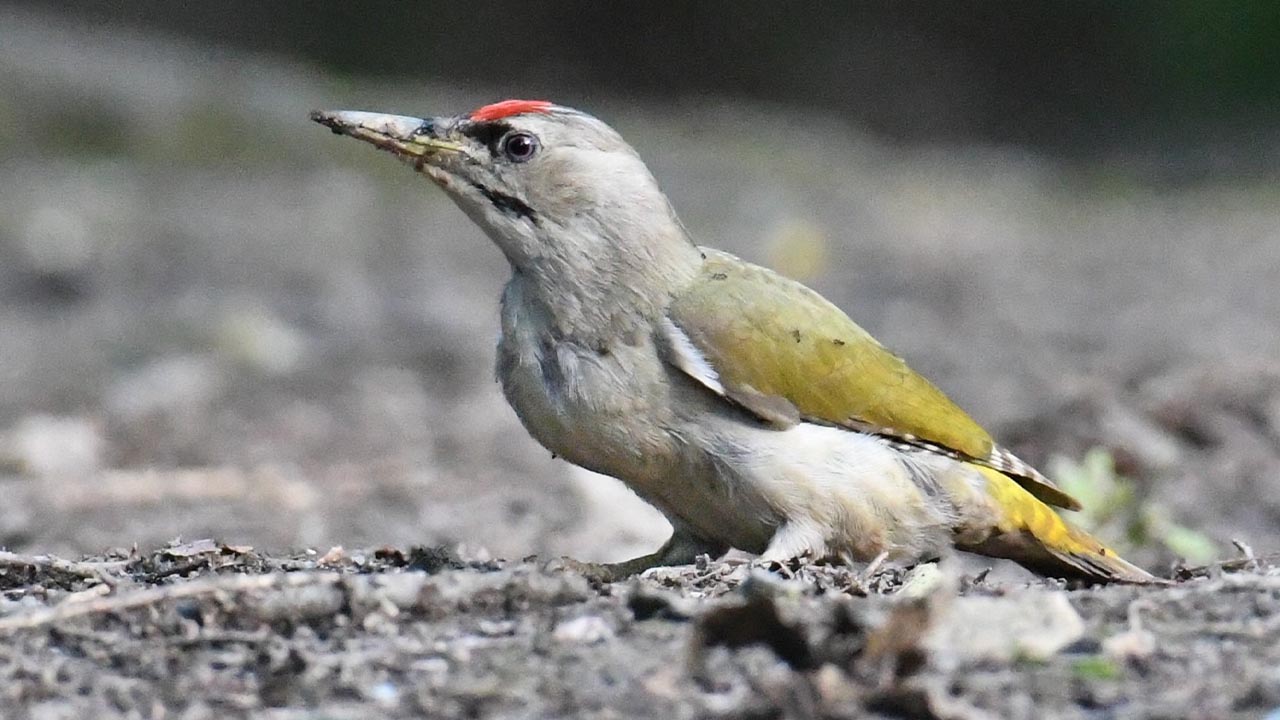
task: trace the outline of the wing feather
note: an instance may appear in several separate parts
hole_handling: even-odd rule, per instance
[[[1039,499],[1062,508],[1079,509],[1079,503],[1026,463],[998,445],[982,427],[941,392],[820,295],[798,283],[724,253],[708,249],[702,275],[673,301],[660,327],[670,363],[714,392],[783,429],[802,419],[880,435],[947,454],[1006,473]]]

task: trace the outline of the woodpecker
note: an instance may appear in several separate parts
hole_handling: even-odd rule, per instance
[[[629,561],[593,566],[596,576],[613,581],[656,566],[689,564],[702,554],[718,557],[734,547],[769,561],[915,562],[936,558],[953,548],[1012,560],[1039,574],[1097,582],[1152,582],[1156,579],[1059,515],[1054,509],[1079,510],[1079,502],[995,441],[976,421],[827,300],[801,284],[727,253],[695,244],[640,156],[615,130],[587,113],[539,100],[506,100],[460,115],[425,119],[367,112],[315,111],[313,121],[392,153],[435,182],[505,255],[513,272],[503,291],[496,374],[504,393],[530,435],[559,458],[620,480],[667,517],[674,532],[658,551]]]

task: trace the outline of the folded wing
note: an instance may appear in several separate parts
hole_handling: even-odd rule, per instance
[[[988,432],[933,385],[881,345],[838,308],[805,286],[722,252],[707,249],[702,276],[674,300],[660,328],[668,361],[703,385],[781,429],[802,421],[823,423],[884,436],[895,441],[948,454],[1006,473],[1039,500],[1070,510],[1081,505],[1029,465],[995,443]]]

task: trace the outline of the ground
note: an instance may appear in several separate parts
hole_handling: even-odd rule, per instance
[[[1178,585],[1155,590],[1132,587],[1065,589],[1054,584],[1002,585],[967,576],[924,595],[912,591],[912,575],[892,569],[867,577],[840,567],[756,567],[748,562],[711,562],[652,573],[628,583],[594,586],[581,576],[529,562],[466,561],[440,548],[271,556],[202,540],[147,553],[128,552],[70,562],[44,557],[1,555],[0,692],[6,707],[24,707],[28,717],[479,717],[970,718],[997,717],[1257,717],[1280,706],[1280,567],[1243,560],[1209,572],[1184,571]]]
[[[834,118],[699,99],[659,106],[606,97],[562,98],[610,120],[640,149],[698,241],[778,268],[815,286],[967,408],[1008,446],[1089,497],[1087,523],[1138,563],[1178,582],[1174,587],[1065,589],[1003,565],[946,559],[941,590],[923,601],[896,594],[903,568],[863,578],[858,568],[756,568],[740,557],[601,588],[542,566],[551,557],[617,561],[658,547],[665,523],[617,483],[554,460],[526,436],[491,380],[497,297],[507,272],[500,254],[434,188],[384,156],[308,123],[312,108],[360,108],[415,113],[459,111],[496,99],[490,89],[328,78],[316,69],[0,8],[0,548],[0,692],[27,717],[222,717],[271,709],[269,716],[858,715],[861,711],[938,716],[1258,716],[1280,705],[1275,652],[1280,496],[1280,200],[1272,172],[1216,173],[1212,146],[1178,154],[1137,147],[1128,156],[1066,160],[1009,147],[893,145]]]

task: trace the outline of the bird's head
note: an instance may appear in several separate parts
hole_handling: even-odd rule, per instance
[[[554,284],[601,284],[630,280],[624,276],[665,261],[668,255],[678,255],[684,263],[693,247],[657,183],[635,151],[610,127],[591,115],[543,101],[509,100],[482,107],[466,114],[425,119],[365,112],[315,111],[311,118],[338,133],[364,140],[405,160],[444,189],[469,217],[481,227],[505,253],[515,269]]]

